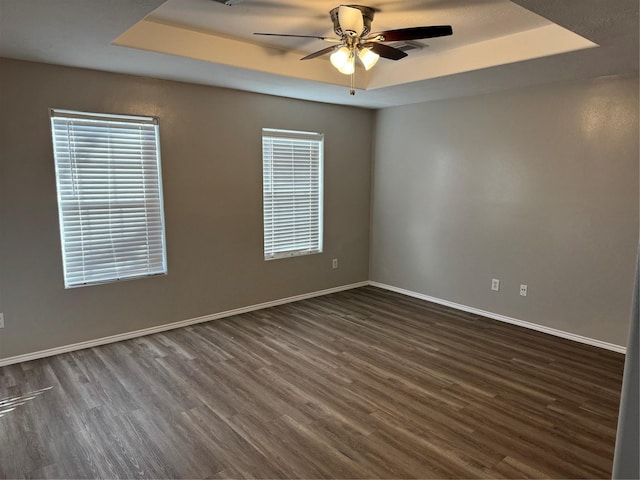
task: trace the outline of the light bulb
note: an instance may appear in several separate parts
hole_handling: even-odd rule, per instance
[[[376,64],[380,57],[377,53],[373,52],[370,48],[361,48],[358,53],[359,58],[367,71],[369,70]]]
[[[340,73],[347,75],[350,75],[354,73],[355,69],[355,56],[351,54],[348,61],[342,69],[339,69]]]
[[[352,50],[345,46],[343,46],[336,51],[330,56],[330,60],[333,66],[339,71],[344,74],[349,75],[353,73],[355,69],[355,58]]]

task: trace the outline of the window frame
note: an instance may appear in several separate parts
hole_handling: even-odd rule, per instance
[[[323,253],[324,219],[324,133],[268,128],[262,128],[262,162],[263,184],[263,252],[265,261]],[[313,213],[308,216],[313,219],[317,229],[317,234],[314,238],[315,242],[302,247],[279,251],[273,246],[276,242],[272,240],[270,250],[267,249],[267,237],[270,231],[273,238],[275,218],[271,218],[271,228],[267,230],[268,223],[267,218],[267,184],[273,184],[273,154],[269,161],[265,154],[265,139],[273,139],[276,138],[295,141],[307,141],[316,143],[318,152],[317,157],[317,172],[309,173],[309,179],[317,178],[317,189],[314,193],[317,198],[317,217],[313,218]],[[272,167],[267,171],[267,165],[270,161]],[[315,160],[309,159],[309,165],[313,164]],[[295,161],[292,155],[291,162]],[[267,172],[269,176],[269,182],[267,178]]]
[[[64,283],[65,289],[70,289],[164,275],[168,274],[166,244],[166,222],[165,222],[159,123],[158,117],[120,114],[87,112],[54,108],[49,109],[56,187]],[[100,124],[101,128],[107,128],[108,122],[141,126],[153,125],[153,158],[154,170],[151,174],[154,178],[152,184],[156,189],[155,195],[146,193],[146,185],[138,189],[144,192],[143,198],[135,200],[131,205],[144,205],[144,234],[147,238],[146,249],[146,257],[148,265],[153,258],[161,266],[154,268],[148,268],[146,273],[129,274],[125,271],[123,275],[101,275],[105,278],[82,281],[75,279],[79,277],[86,278],[92,269],[83,267],[83,274],[72,276],[69,272],[69,259],[70,255],[67,240],[71,237],[67,235],[66,226],[72,214],[67,217],[64,210],[66,205],[62,198],[64,191],[61,181],[65,167],[70,173],[79,167],[72,165],[77,159],[74,153],[68,152],[68,167],[64,165],[65,161],[61,160],[64,156],[57,149],[56,119],[69,122],[76,120]],[[155,203],[160,226],[156,230],[150,229],[150,216],[147,203]],[[112,207],[110,203],[117,187],[108,189],[109,201],[102,199],[102,205],[109,203],[106,209],[109,214],[120,207]],[[76,208],[79,213],[88,206],[87,200],[79,200]],[[113,268],[126,270],[122,265],[127,262],[116,260],[110,264]],[[99,165],[107,171],[106,165],[119,157],[113,155]],[[108,225],[110,234],[113,227],[117,228],[118,223],[110,220],[99,225]],[[108,175],[101,171],[99,179],[104,182],[104,178],[112,176],[110,170]],[[152,255],[149,250],[160,247],[160,254]],[[154,242],[149,242],[149,237],[156,237]],[[130,263],[133,249],[128,255]],[[87,187],[79,181],[78,186]],[[80,248],[84,252],[84,242]],[[114,194],[113,198],[118,199],[118,195]],[[94,138],[96,142],[103,139]],[[144,158],[141,153],[140,162]],[[108,142],[109,147],[114,143]]]

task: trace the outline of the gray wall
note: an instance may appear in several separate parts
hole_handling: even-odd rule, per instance
[[[385,109],[378,112],[376,120],[370,279],[427,295],[619,345],[627,344],[638,227],[638,76],[599,79],[516,90],[507,92]],[[501,292],[490,291],[491,278],[501,279]],[[519,296],[519,283],[528,284],[528,297]]]
[[[372,111],[327,105],[208,87],[11,60],[0,60],[0,311],[5,313],[6,328],[0,331],[0,359],[21,354],[173,322],[368,279]],[[50,107],[100,112],[152,115],[160,117],[160,127],[169,275],[67,290],[63,286],[54,171],[48,111]],[[264,262],[262,250],[262,198],[261,127],[325,132],[325,169],[324,254]],[[340,269],[331,270],[331,258],[340,258]]]
[[[626,345],[638,224],[638,77],[608,78],[386,109],[374,114],[369,111],[151,79],[0,59],[0,311],[5,313],[6,328],[0,331],[0,358],[112,335],[360,281],[371,280],[620,345]],[[67,290],[63,286],[53,163],[47,109],[51,107],[160,116],[169,272],[167,276]],[[325,253],[264,263],[262,253],[260,129],[264,126],[319,131],[326,133],[325,198]],[[371,244],[369,257],[371,130],[374,134],[375,160]],[[501,278],[501,292],[490,292],[490,278]],[[529,284],[529,297],[518,296],[519,283]],[[340,269],[331,270],[331,258],[340,258]]]

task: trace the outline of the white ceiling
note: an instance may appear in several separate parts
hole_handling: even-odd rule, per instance
[[[370,0],[365,4],[376,8],[372,31],[423,25],[452,24],[454,36],[420,41],[426,48],[411,51],[402,61],[381,60],[369,73],[357,72],[358,94],[348,95],[348,78],[336,72],[325,57],[300,63],[301,56],[328,46],[323,41],[253,36],[254,31],[334,36],[328,11],[339,4],[334,0],[245,0],[231,7],[207,0],[45,0],[0,0],[0,56],[212,85],[318,101],[375,108],[467,95],[557,81],[638,71],[638,0]]]
[[[199,29],[204,32],[277,46],[307,54],[327,46],[323,41],[289,38],[268,38],[254,37],[251,32],[268,32],[325,36],[335,36],[329,14],[330,10],[339,4],[339,0],[318,0],[314,1],[296,0],[243,0],[231,8],[210,0],[169,0],[149,15],[148,19]],[[393,1],[367,0],[365,4],[378,10],[372,23],[372,32],[411,26],[453,24],[456,28],[454,36],[423,42],[429,44],[429,51],[454,48],[515,33],[547,24],[548,20],[519,7],[507,0],[451,0],[447,2],[423,1]]]

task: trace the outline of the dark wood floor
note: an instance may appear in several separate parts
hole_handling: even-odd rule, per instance
[[[16,408],[0,416],[0,477],[111,478],[250,478],[610,478],[624,356],[368,287],[31,362],[0,368],[0,411]]]

